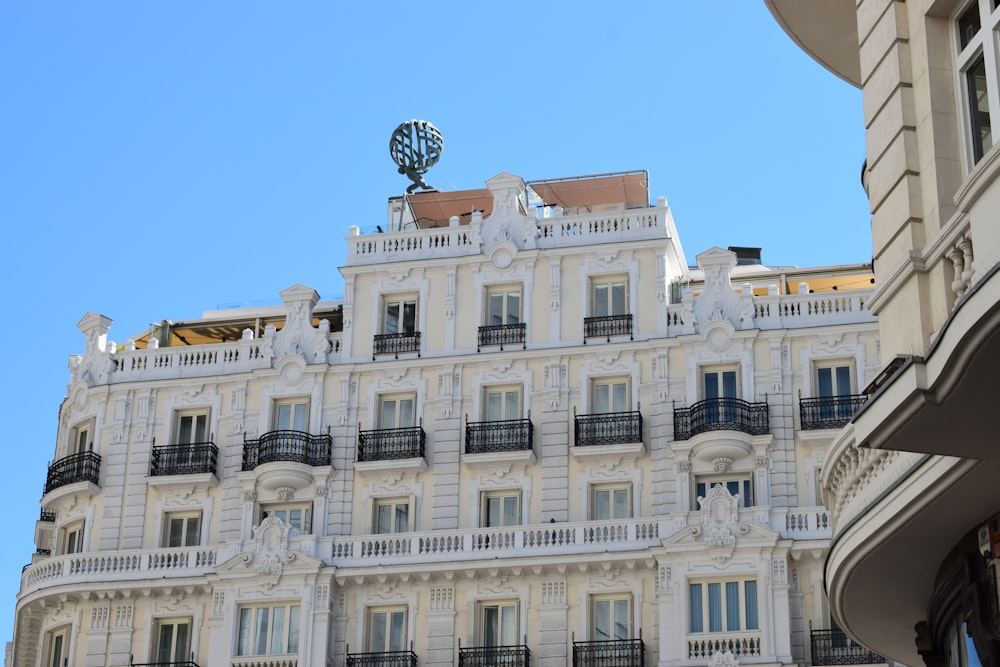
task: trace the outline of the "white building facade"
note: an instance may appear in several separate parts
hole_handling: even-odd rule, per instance
[[[6,665],[302,667],[341,666],[829,664],[882,662],[832,628],[821,577],[831,534],[830,515],[820,502],[819,473],[836,432],[866,399],[862,392],[882,366],[875,318],[867,310],[871,267],[767,268],[747,249],[704,251],[689,268],[665,199],[650,207],[644,172],[530,182],[506,173],[489,179],[484,190],[418,194],[391,200],[387,232],[349,234],[343,301],[323,302],[313,289],[296,284],[281,292],[282,306],[209,313],[200,321],[171,324],[120,347],[108,341],[111,320],[92,313],[80,320],[85,352],[71,358],[71,377],[36,531],[38,552],[24,572]]]

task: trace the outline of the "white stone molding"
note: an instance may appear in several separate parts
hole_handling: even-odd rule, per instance
[[[380,397],[392,394],[414,394],[414,414],[419,423],[420,415],[424,414],[425,404],[428,394],[427,379],[421,374],[421,369],[410,367],[405,369],[393,368],[377,375],[373,375],[367,385],[367,398],[366,402],[369,419],[367,424],[363,426],[363,430],[379,428],[376,424]]]
[[[455,590],[454,586],[437,586],[429,588],[429,607],[428,611],[431,613],[454,613],[455,609]]]
[[[355,607],[355,618],[361,621],[354,623],[355,633],[354,641],[350,642],[351,646],[365,647],[364,635],[368,622],[368,615],[370,611],[382,607],[406,607],[407,637],[412,638],[416,636],[416,620],[419,615],[419,596],[417,591],[412,589],[406,591],[396,590],[396,582],[387,582],[365,590],[363,594],[356,595],[354,599]]]
[[[594,485],[622,483],[628,483],[630,487],[631,507],[631,517],[642,517],[641,502],[643,483],[643,466],[634,465],[635,457],[620,459],[618,463],[608,460],[595,462],[585,467],[579,474],[578,497],[577,506],[583,515],[571,520],[587,521],[589,517],[591,504],[590,495]]]
[[[567,603],[567,585],[565,580],[558,580],[554,581],[541,581],[540,586],[541,591],[540,598],[540,607],[549,607],[564,608]]]
[[[413,471],[386,471],[379,475],[373,475],[368,479],[366,492],[359,504],[358,509],[361,513],[362,526],[366,526],[365,530],[370,531],[373,524],[375,503],[382,499],[403,498],[408,499],[411,523],[410,531],[420,531],[419,520],[423,504],[423,484],[417,480],[417,474]]]
[[[820,334],[810,338],[799,351],[799,362],[802,379],[802,397],[809,398],[817,395],[818,389],[814,385],[815,379],[814,375],[816,364],[828,363],[842,360],[851,364],[855,384],[854,393],[858,393],[865,387],[866,371],[866,347],[857,333],[846,333],[841,330],[836,333]]]
[[[172,487],[169,491],[165,489],[154,502],[153,533],[143,537],[147,549],[160,545],[160,540],[164,532],[164,518],[168,513],[201,511],[200,532],[200,544],[207,545],[211,543],[209,539],[211,521],[215,497],[208,492],[207,487],[199,484],[189,484],[186,488],[178,487]]]
[[[261,383],[261,394],[256,433],[249,433],[248,436],[256,436],[272,430],[271,423],[273,408],[276,401],[284,399],[302,398],[309,401],[309,432],[315,435],[323,432],[323,410],[324,384],[322,375],[312,373],[308,373],[303,375],[296,385],[290,386],[280,380]],[[292,364],[296,364],[293,359]]]
[[[477,475],[470,480],[470,508],[474,527],[481,527],[481,497],[483,493],[489,491],[516,490],[520,491],[520,499],[521,525],[529,525],[533,477],[526,472],[526,467],[522,465],[501,465],[497,464],[490,470]]]
[[[738,369],[738,379],[740,386],[740,399],[750,402],[756,402],[760,399],[757,395],[754,379],[753,339],[752,334],[739,332],[726,350],[720,352],[713,349],[706,342],[695,342],[686,348],[686,405],[689,406],[702,399],[701,382],[702,370],[716,366],[736,365]]]
[[[527,361],[523,359],[515,361],[504,359],[495,361],[491,364],[477,364],[471,375],[472,389],[471,395],[472,409],[468,415],[468,421],[473,422],[484,421],[483,398],[485,389],[490,387],[509,386],[518,386],[521,390],[521,418],[527,418],[530,407],[530,400],[534,385],[534,372],[528,368]]]
[[[628,288],[628,311],[633,317],[633,336],[638,335],[639,295],[639,285],[640,263],[636,258],[633,250],[611,245],[602,245],[600,250],[596,250],[586,255],[578,270],[579,308],[579,325],[582,339],[583,318],[591,316],[591,292],[593,279],[610,278],[618,276],[627,276]]]
[[[402,269],[395,267],[391,269],[384,269],[377,274],[378,278],[370,289],[370,294],[365,297],[373,300],[374,307],[371,308],[370,331],[372,335],[380,333],[382,321],[385,299],[392,296],[414,294],[417,299],[417,315],[416,330],[422,334],[428,331],[426,321],[428,306],[427,302],[432,292],[430,288],[430,279],[426,276],[423,268],[412,268]],[[421,351],[426,344],[421,340]]]
[[[579,359],[581,363],[578,372],[578,380],[580,409],[578,413],[582,415],[590,414],[591,382],[604,378],[627,377],[629,381],[629,391],[630,409],[634,411],[639,410],[639,390],[642,377],[641,364],[637,359],[635,353],[631,351],[624,352],[619,349],[608,349],[596,348],[595,352]]]
[[[485,298],[487,290],[492,287],[515,286],[521,286],[521,321],[529,324],[525,329],[525,344],[530,343],[532,304],[532,296],[534,292],[535,258],[516,259],[512,264],[502,269],[487,263],[482,263],[474,273],[475,317],[476,326],[481,326],[485,324],[486,303]]]

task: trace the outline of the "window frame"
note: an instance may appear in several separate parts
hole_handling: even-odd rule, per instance
[[[484,326],[507,326],[520,324],[524,322],[523,312],[524,302],[524,294],[523,285],[516,283],[488,285],[485,290],[483,320]],[[495,296],[501,296],[501,322],[493,322],[493,300]],[[509,305],[509,296],[517,294],[517,304],[516,313],[511,312]],[[515,315],[511,322],[511,314]]]
[[[381,653],[407,651],[409,646],[408,627],[409,618],[408,607],[404,605],[388,605],[386,606],[374,606],[366,608],[365,631],[365,638],[364,645],[369,653]],[[384,637],[385,641],[381,647],[376,646],[375,638],[376,616],[381,614],[386,614]],[[401,627],[402,635],[401,640],[394,644],[392,636],[393,626],[392,617],[400,613],[402,620]],[[394,645],[399,647],[394,649]]]
[[[273,400],[272,430],[279,431],[283,430],[309,433],[309,428],[311,412],[310,397],[297,396],[293,397],[277,398]],[[290,407],[288,428],[282,428],[283,420],[281,414],[283,407]],[[299,419],[299,407],[303,408],[302,420]],[[302,428],[297,428],[300,424]]]
[[[520,646],[521,636],[520,601],[516,599],[509,599],[505,598],[494,600],[481,600],[476,602],[476,634],[479,647]],[[514,622],[512,643],[504,643],[503,610],[511,608]],[[494,631],[498,637],[500,643],[488,644],[487,632],[488,626],[486,617],[488,610],[496,610],[496,618],[497,626]]]
[[[697,474],[693,476],[694,492],[692,496],[692,511],[699,511],[697,497],[707,497],[708,492],[717,484],[723,484],[732,495],[731,484],[737,484],[739,491],[738,508],[754,508],[754,475],[748,471],[742,472],[733,471],[726,473],[719,473]],[[698,490],[701,485],[705,485],[705,493],[698,494]],[[749,488],[749,504],[747,501],[746,492]]]
[[[761,632],[760,599],[760,586],[756,577],[728,577],[696,580],[689,580],[687,589],[688,601],[687,609],[688,621],[688,635],[706,635],[724,633]],[[738,617],[739,627],[735,629],[730,627],[730,584],[736,584]],[[712,629],[712,600],[711,589],[713,585],[719,586],[719,629]],[[754,627],[750,627],[751,619],[747,612],[750,607],[748,599],[749,583],[753,584],[754,597],[753,622]],[[701,591],[697,598],[702,613],[696,628],[695,618],[696,614],[694,588],[699,587]]]
[[[181,548],[201,545],[203,541],[202,537],[203,525],[202,510],[169,511],[165,513],[161,538],[161,548]],[[172,531],[172,524],[176,521],[181,521],[181,545],[171,545]],[[191,535],[189,524],[190,519],[197,519],[197,526],[194,532],[196,539],[195,544],[186,544]]]
[[[712,398],[732,398],[741,399],[741,377],[739,364],[726,364],[722,365],[708,365],[699,367],[699,396],[701,400]],[[717,376],[717,396],[709,396],[707,378],[712,375]],[[733,379],[734,395],[730,396],[726,395],[726,386],[725,375],[728,373],[733,373]]]
[[[415,392],[399,392],[395,393],[380,394],[377,401],[376,428],[380,430],[404,428],[412,428],[416,426],[418,421],[417,416],[417,397]],[[411,423],[407,424],[400,424],[400,417],[403,412],[399,408],[399,401],[411,401],[410,411]],[[387,402],[396,402],[394,424],[388,424],[384,423],[384,409]]]
[[[588,311],[590,317],[611,317],[621,315],[626,315],[631,313],[629,286],[630,279],[629,274],[616,274],[596,275],[590,276],[588,293],[589,297]],[[599,312],[599,306],[598,289],[608,289],[606,308],[607,312]],[[620,284],[622,288],[622,297],[621,312],[616,312],[616,308],[613,289]]]
[[[59,532],[59,555],[64,555],[84,553],[84,547],[86,535],[86,520],[81,518],[67,523],[60,527]]]
[[[524,394],[522,385],[492,385],[482,387],[482,421],[487,422],[519,420],[524,418],[524,411],[523,400]],[[490,394],[499,394],[501,414],[499,419],[492,418],[490,414]],[[509,397],[512,393],[516,395],[517,403],[514,415],[508,414],[509,404]]]
[[[183,617],[158,617],[153,619],[153,627],[151,653],[151,662],[156,663],[171,664],[189,661],[192,648],[194,623],[192,616]],[[177,634],[175,630],[171,639],[171,646],[169,650],[169,654],[166,658],[161,654],[162,634],[164,627],[176,627],[184,625],[188,626],[186,641],[183,646],[177,646]]]
[[[1000,88],[998,76],[1000,69],[1000,13],[991,0],[973,0],[961,4],[950,18],[950,30],[954,45],[953,56],[957,110],[964,161],[968,171],[974,168],[997,144],[995,130],[1000,127]],[[972,71],[982,61],[987,108],[981,112],[975,93],[976,89]],[[961,30],[964,20],[975,7],[978,13],[978,30],[966,42],[963,38]],[[989,146],[983,145],[981,117],[984,112],[989,123]]]
[[[284,603],[272,602],[239,605],[235,617],[236,625],[234,655],[238,657],[251,657],[275,655],[293,655],[299,653],[303,618],[301,604],[297,601],[289,601]],[[271,651],[274,646],[274,633],[273,612],[277,609],[283,609],[281,652]],[[264,652],[259,651],[260,641],[258,634],[260,623],[260,611],[265,609],[269,611],[264,621],[266,635],[264,639]],[[295,624],[293,642],[293,616],[298,620]],[[249,626],[244,625],[245,611]],[[246,629],[248,634],[244,635]]]
[[[70,647],[70,626],[62,626],[48,630],[45,635],[45,654],[43,667],[66,667],[69,665]],[[55,654],[57,647],[59,652]]]
[[[420,297],[419,292],[404,292],[392,294],[383,294],[380,299],[380,318],[378,332],[383,335],[413,335],[420,331],[419,321],[420,305]],[[401,315],[397,315],[396,330],[390,332],[390,319],[389,315],[390,309],[393,305],[397,306]],[[407,319],[406,310],[407,304],[412,304],[412,326],[411,330],[406,330]]]
[[[505,528],[523,525],[522,489],[518,488],[509,488],[507,489],[492,489],[482,491],[480,499],[480,514],[479,519],[481,528]],[[502,522],[492,526],[490,522],[490,500],[495,499],[505,500],[514,497],[516,505],[514,515],[516,519],[516,523],[504,523],[503,518],[508,514],[504,511],[505,502],[501,504],[499,516]]]
[[[633,596],[631,592],[610,593],[590,594],[589,599],[589,611],[590,617],[588,625],[588,636],[590,641],[622,641],[634,638],[634,611]],[[613,603],[626,602],[626,608],[627,624],[625,637],[621,637],[609,635],[605,637],[599,635],[597,626],[598,618],[597,608],[599,604],[609,603],[609,617],[613,629],[616,625],[617,611]]]
[[[305,514],[307,526],[303,529],[300,521],[298,527],[290,518],[275,517],[280,519],[290,527],[289,536],[312,535],[315,510],[313,501],[291,501],[289,502],[267,502],[259,504],[258,513],[258,525],[271,514],[279,512],[285,512],[287,517],[289,512],[296,510],[305,510]]]
[[[855,375],[854,364],[849,360],[823,360],[813,362],[814,370],[813,374],[816,384],[815,397],[825,397],[830,398],[842,396],[850,396],[855,394]],[[822,371],[830,371],[830,378],[831,394],[824,394],[821,376]],[[839,373],[840,369],[846,369],[848,377],[846,392],[840,386],[843,379]]]
[[[410,510],[413,505],[411,497],[401,496],[390,496],[392,497],[375,498],[373,504],[372,527],[372,534],[379,535],[391,535],[405,533],[413,531],[413,512]],[[393,520],[391,522],[390,530],[386,531],[380,530],[381,526],[379,518],[381,508],[397,508],[401,506],[406,507],[406,518],[403,530],[398,530],[399,524],[398,519],[395,515],[395,511],[392,512]]]
[[[174,433],[172,444],[179,445],[190,445],[207,443],[212,441],[211,420],[211,411],[208,407],[176,410],[173,423]],[[183,422],[188,419],[196,420],[203,417],[204,422],[201,428],[201,438],[196,437],[199,429],[196,422],[193,423],[187,438],[183,437],[185,429]]]
[[[85,453],[89,451],[94,451],[94,424],[93,420],[87,420],[77,424],[71,429],[70,438],[67,445],[67,456]]]
[[[632,411],[631,377],[626,375],[619,376],[603,376],[590,378],[589,396],[591,403],[590,414],[618,414]],[[608,410],[599,410],[598,390],[603,387],[608,387]],[[618,408],[615,390],[619,386],[624,386],[624,404]]]
[[[621,521],[633,518],[633,494],[631,481],[621,481],[623,482],[597,483],[590,484],[588,495],[589,499],[589,508],[588,512],[589,520],[595,521],[612,520]],[[625,506],[628,516],[614,516],[616,504],[612,494],[621,491],[625,491]],[[609,492],[608,504],[609,516],[603,518],[598,516],[597,494]]]

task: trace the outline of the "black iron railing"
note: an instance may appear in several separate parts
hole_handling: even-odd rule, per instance
[[[839,428],[847,424],[860,407],[869,399],[866,394],[854,395],[828,396],[813,398],[800,398],[800,421],[802,430]]]
[[[37,555],[47,556],[51,556],[51,549],[40,548],[36,548],[35,553]]]
[[[55,511],[43,509],[40,509],[39,521],[50,522],[54,522],[56,519],[56,515]]]
[[[130,656],[130,667],[200,667],[197,663],[192,660],[183,661],[165,662],[137,663],[132,662],[132,658]]]
[[[91,451],[85,452],[71,455],[52,463],[48,469],[44,492],[47,493],[52,490],[65,485],[82,481],[89,481],[99,486],[99,477],[101,456]]]
[[[606,337],[609,342],[612,336],[621,336],[628,335],[632,340],[632,314],[623,314],[619,315],[615,315],[596,317],[588,317],[584,319],[584,338],[601,337]]]
[[[614,413],[602,413],[587,415],[575,415],[574,442],[576,446],[593,446],[632,443],[642,442],[642,417],[639,411]]]
[[[689,408],[674,409],[674,440],[685,440],[700,433],[717,430],[732,430],[754,435],[766,435],[769,431],[768,406],[767,402],[751,403],[735,398],[711,398],[695,403]]]
[[[644,646],[642,639],[626,639],[622,640],[615,640],[580,642],[573,642],[573,667],[645,667]]]
[[[398,358],[399,353],[413,352],[417,352],[419,357],[420,341],[420,332],[412,332],[413,333],[377,334],[374,336],[373,347],[373,360],[376,355],[387,354],[393,354]]]
[[[516,324],[481,326],[478,330],[478,344],[479,348],[489,346],[499,346],[502,351],[505,345],[522,345],[523,349],[526,349],[525,339],[526,327],[525,322]]]
[[[418,663],[416,654],[411,651],[396,651],[392,652],[348,653],[347,658],[346,667],[417,667]]]
[[[320,435],[312,435],[304,432],[288,430],[281,430],[264,433],[256,440],[244,440],[242,471],[250,471],[263,464],[278,461],[297,462],[312,466],[322,466],[331,464],[332,437],[328,434]]]
[[[530,667],[530,650],[525,646],[498,646],[494,647],[459,647],[459,667]]]
[[[465,453],[470,454],[533,450],[533,427],[530,419],[511,420],[478,422],[470,422],[466,424],[466,440]]]
[[[197,443],[163,446],[154,446],[151,451],[150,476],[158,476],[209,473],[215,474],[217,469],[218,447],[212,442]]]
[[[416,458],[423,458],[426,436],[421,426],[404,428],[367,430],[359,432],[358,455],[358,462],[364,462]]]
[[[840,629],[822,630],[812,629],[811,634],[811,645],[812,665],[818,666],[829,665],[854,665],[887,663],[885,658],[851,639]]]

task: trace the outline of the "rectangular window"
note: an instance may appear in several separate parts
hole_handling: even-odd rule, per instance
[[[738,398],[737,373],[735,369],[707,369],[703,371],[703,398],[707,399],[722,398]]]
[[[497,326],[519,324],[521,320],[521,292],[519,288],[490,288],[487,293],[486,316],[485,320],[486,326]]]
[[[381,397],[379,403],[378,428],[383,429],[408,428],[415,426],[415,415],[414,411],[415,399],[414,395],[403,395],[399,396],[389,396]]]
[[[520,407],[520,388],[486,388],[484,392],[485,413],[484,417],[485,421],[495,421],[516,420],[522,418]]]
[[[299,604],[287,604],[244,606],[239,609],[238,621],[237,656],[281,655],[299,653],[300,608]]]
[[[747,474],[725,475],[700,475],[696,477],[696,491],[692,509],[698,511],[697,497],[707,497],[709,490],[715,486],[720,485],[726,488],[730,495],[739,496],[739,507],[753,507],[752,480],[748,472]]]
[[[286,503],[284,504],[270,504],[262,505],[260,509],[260,520],[273,516],[291,527],[290,535],[311,534],[312,503]]]
[[[484,492],[482,500],[482,527],[500,527],[520,525],[520,492],[516,490],[507,490],[505,491],[496,491]]]
[[[969,68],[966,72],[967,89],[973,156],[976,163],[992,148],[992,137],[987,73],[985,59],[981,56]]]
[[[368,621],[368,650],[373,653],[407,651],[406,614],[406,608],[376,608],[369,610]]]
[[[408,532],[410,528],[409,519],[409,501],[405,499],[376,499],[375,504],[374,529],[375,534],[387,534]]]
[[[601,520],[626,519],[632,517],[631,494],[631,484],[622,484],[592,485],[591,490],[591,520]]]
[[[383,321],[382,334],[412,334],[416,332],[417,304],[416,297],[405,298],[393,297],[384,300]]]
[[[518,608],[516,602],[491,602],[480,605],[480,633],[482,645],[486,647],[499,646],[513,646],[518,645]]]
[[[186,411],[177,413],[176,424],[176,439],[175,444],[195,444],[208,442],[210,439],[208,429],[208,419],[209,415],[207,410],[198,410],[196,411]]]
[[[735,632],[759,629],[758,617],[757,586],[756,580],[739,580],[735,581],[718,581],[694,583],[689,583],[689,627],[691,633],[714,632]]]
[[[93,450],[93,443],[91,435],[91,425],[89,422],[73,429],[68,453],[71,455],[84,453]]]
[[[594,596],[591,601],[592,617],[591,641],[602,641],[625,640],[632,638],[631,627],[631,596]]]
[[[84,525],[83,520],[66,525],[62,530],[62,538],[60,541],[60,554],[83,553]]]
[[[850,396],[853,392],[853,387],[851,379],[851,370],[850,365],[836,365],[832,366],[823,366],[817,367],[817,378],[819,397]]]
[[[614,279],[601,278],[592,280],[592,317],[602,317],[628,314],[627,283],[624,278]]]
[[[156,643],[154,650],[154,662],[165,665],[185,663],[190,659],[191,633],[192,622],[190,618],[184,619],[163,619],[157,620],[154,635]]]
[[[47,646],[45,662],[45,667],[68,667],[68,629],[63,628],[58,630],[50,632],[46,635]]]
[[[998,71],[998,36],[1000,32],[1000,13],[995,12],[995,4],[990,0],[976,0],[965,5],[954,19],[956,38],[956,54],[955,71],[960,72],[960,77],[957,83],[959,90],[957,98],[962,106],[958,117],[967,119],[964,132],[972,165],[978,162],[993,148],[992,128],[994,115],[1000,106],[1000,93],[997,89]]]
[[[201,531],[201,512],[179,512],[177,513],[168,513],[165,519],[163,545],[169,548],[195,546],[200,545]]]
[[[289,430],[303,432],[308,432],[309,406],[308,400],[299,398],[300,399],[286,399],[275,402],[274,423],[273,429],[277,430]]]
[[[614,379],[596,379],[591,382],[593,406],[593,413],[618,413],[630,411],[629,396],[629,384],[627,379],[616,378]]]

